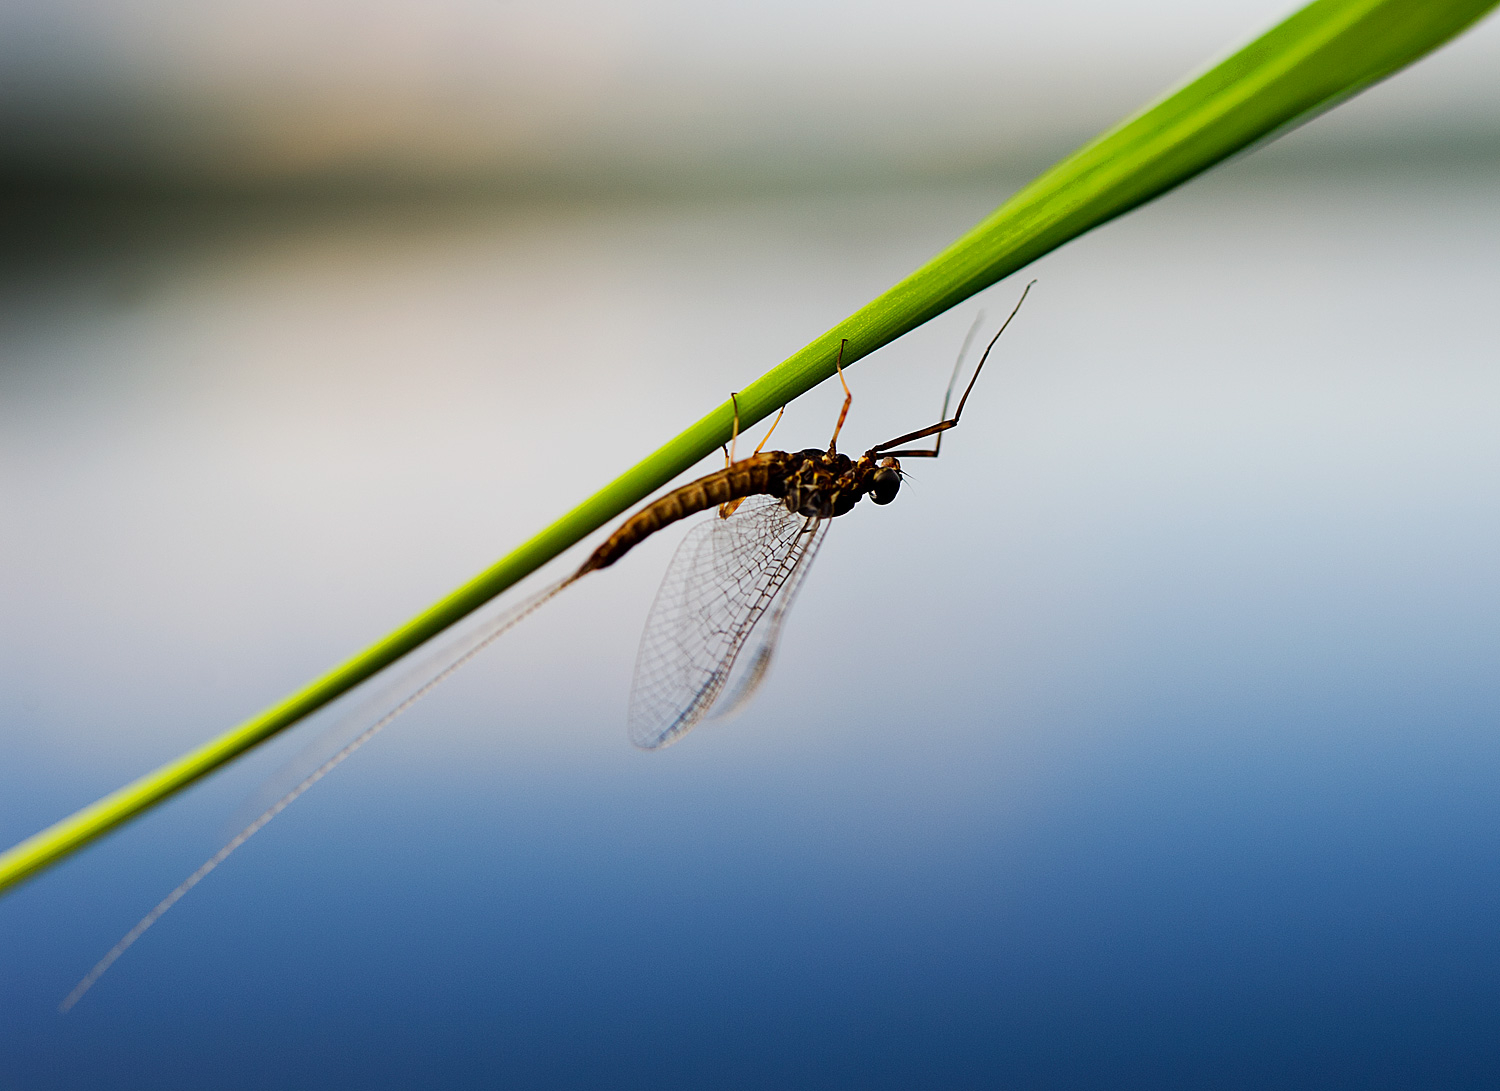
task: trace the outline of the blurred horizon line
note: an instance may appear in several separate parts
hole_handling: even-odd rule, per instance
[[[1107,0],[1075,0],[1047,7],[950,0],[916,9],[896,4],[864,6],[855,19],[843,0],[701,8],[670,0],[539,0],[346,3],[183,5],[180,0],[147,0],[123,7],[94,0],[0,5],[0,199],[134,195],[246,199],[315,197],[573,198],[734,195],[975,183],[1015,188],[1287,16],[1295,0],[1242,0],[1211,6],[1168,0],[1122,7]],[[1500,21],[1488,20],[1436,53],[1275,143],[1280,169],[1327,171],[1490,166],[1500,159]]]
[[[920,161],[916,158],[854,153],[840,157],[763,154],[756,156],[700,156],[693,160],[622,161],[462,171],[417,171],[394,164],[342,164],[321,169],[252,175],[222,173],[198,163],[185,170],[143,162],[61,160],[15,154],[0,141],[0,206],[20,207],[58,199],[171,198],[239,202],[328,199],[498,201],[767,196],[848,189],[858,192],[933,186],[999,185],[1011,190],[1020,187],[1092,137],[1093,133],[1073,132],[1055,140]],[[1402,125],[1382,130],[1324,132],[1326,119],[1313,119],[1314,134],[1292,132],[1233,161],[1292,174],[1394,173],[1485,170],[1500,163],[1500,125]]]

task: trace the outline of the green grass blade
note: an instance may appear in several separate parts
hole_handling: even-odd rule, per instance
[[[933,260],[740,392],[741,426],[748,426],[832,376],[839,339],[851,342],[843,360],[849,365],[1071,239],[1153,198],[1211,166],[1331,106],[1428,53],[1477,21],[1500,0],[1316,0],[1238,52],[1070,156],[1027,186]],[[324,706],[476,609],[687,469],[730,438],[731,406],[726,402],[462,587],[377,643],[251,719],[0,854],[1,892],[171,796],[210,772]]]

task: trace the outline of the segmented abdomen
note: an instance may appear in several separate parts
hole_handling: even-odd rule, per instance
[[[591,554],[573,578],[611,565],[637,544],[664,527],[695,513],[741,498],[771,492],[773,483],[779,484],[785,478],[791,456],[784,452],[763,452],[691,482],[667,494],[629,518]]]

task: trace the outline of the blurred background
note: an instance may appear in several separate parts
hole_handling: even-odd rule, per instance
[[[1052,254],[940,460],[916,467],[898,502],[836,523],[786,630],[780,662],[750,711],[659,754],[632,751],[622,726],[638,632],[677,536],[667,533],[548,605],[297,803],[166,916],[66,1018],[54,1006],[110,945],[229,836],[266,781],[368,722],[361,694],[0,901],[0,1081],[19,1088],[506,1087],[1492,1087],[1500,1078],[1500,731],[1500,523],[1494,299],[1500,298],[1500,23],[1493,22],[1319,120]],[[89,3],[0,3],[0,839],[10,844],[251,714],[405,620],[931,256],[1051,161],[1288,13],[1287,3],[761,3]],[[1018,277],[859,363],[846,445],[854,450],[934,420],[954,353],[981,306],[992,329],[1020,292]],[[841,399],[821,388],[789,409],[777,445],[821,444]]]

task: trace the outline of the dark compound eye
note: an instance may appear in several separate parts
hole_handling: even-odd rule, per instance
[[[899,490],[901,480],[899,470],[892,467],[882,467],[873,474],[868,491],[872,501],[878,505],[888,504],[894,500]]]

